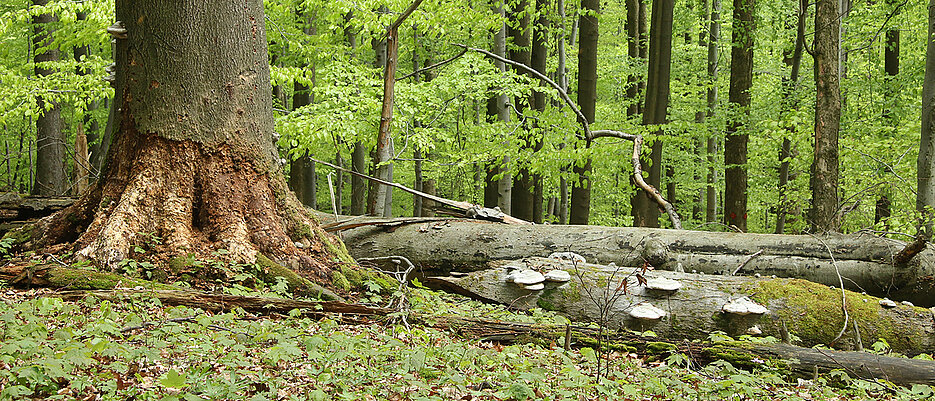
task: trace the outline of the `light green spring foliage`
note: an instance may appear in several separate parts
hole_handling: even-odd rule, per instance
[[[593,378],[597,354],[589,348],[567,352],[553,346],[496,344],[458,338],[447,332],[416,326],[410,330],[382,324],[343,325],[329,318],[313,320],[296,311],[285,318],[246,318],[243,312],[213,314],[185,307],[164,307],[153,299],[131,297],[115,302],[86,299],[73,303],[9,290],[0,301],[0,400],[34,398],[67,400],[98,396],[102,399],[174,400],[227,399],[273,400],[390,399],[433,400],[470,399],[620,399],[719,400],[740,395],[747,399],[909,399],[932,393],[927,385],[885,394],[877,384],[846,380],[840,372],[806,385],[785,383],[768,365],[750,374],[721,362],[702,368],[686,368],[687,356],[677,354],[650,364],[638,357],[613,353],[603,379]],[[481,313],[501,319],[555,323],[550,315],[518,316],[504,311],[417,291],[413,299],[416,310],[471,315]],[[826,386],[830,382],[848,384],[840,388]]]
[[[113,97],[113,90],[102,78],[106,75],[103,68],[111,62],[110,38],[104,30],[113,23],[113,1],[90,0],[81,2],[54,1],[43,7],[35,7],[26,1],[0,1],[0,139],[2,148],[9,160],[9,166],[4,166],[0,184],[4,189],[25,192],[29,187],[29,160],[34,160],[35,143],[35,118],[46,111],[37,105],[37,95],[47,100],[45,107],[51,107],[51,100],[61,104],[69,156],[67,162],[71,164],[76,124],[87,117],[98,122],[101,132],[88,132],[89,135],[101,135],[106,122],[107,110],[102,107],[94,109],[91,105]],[[53,29],[52,42],[36,50],[32,41],[33,28],[31,22],[32,16],[53,12],[58,18],[58,22],[50,24]],[[54,72],[46,77],[37,77],[34,70],[33,56],[37,50],[41,52],[48,48],[62,49],[60,61],[44,63],[42,67],[50,69]],[[72,48],[88,45],[89,55],[76,61]],[[86,19],[78,20],[78,12],[86,13]]]
[[[392,132],[396,154],[394,180],[412,186],[414,149],[431,156],[423,165],[425,178],[435,178],[440,196],[480,203],[485,164],[509,160],[511,172],[525,166],[545,177],[545,197],[558,197],[558,183],[564,167],[589,157],[594,160],[591,224],[630,225],[631,143],[602,139],[589,148],[573,145],[579,133],[574,114],[558,100],[553,90],[514,72],[499,73],[488,59],[472,53],[432,71],[430,83],[398,80]],[[843,47],[847,55],[842,89],[844,104],[841,126],[841,197],[845,210],[842,229],[849,232],[867,227],[913,233],[915,172],[927,15],[924,2],[892,4],[885,2],[854,2],[843,22]],[[312,157],[333,161],[338,151],[346,163],[356,141],[372,148],[376,136],[383,90],[382,69],[374,66],[373,40],[381,38],[387,26],[409,5],[407,1],[266,0],[265,4],[273,83],[280,87],[286,98],[274,100],[282,155],[289,160],[309,152]],[[29,143],[35,141],[36,94],[61,100],[69,144],[90,103],[109,98],[113,92],[100,78],[111,57],[106,27],[114,21],[112,1],[53,1],[44,9],[31,8],[27,1],[0,1],[0,146],[11,155],[11,172],[0,167],[0,184],[14,190],[28,190]],[[784,137],[792,139],[791,178],[787,195],[790,213],[786,232],[802,232],[809,203],[808,178],[812,155],[814,88],[811,56],[803,55],[795,109],[784,111],[780,85],[790,72],[782,56],[793,48],[797,2],[793,0],[757,1],[752,106],[746,130],[749,134],[749,230],[772,232],[780,197],[778,186],[779,147]],[[676,3],[673,32],[669,123],[663,126],[664,166],[674,166],[674,177],[663,177],[663,187],[673,182],[676,192],[674,202],[687,228],[713,228],[691,214],[709,166],[698,145],[711,136],[723,142],[725,121],[736,112],[728,104],[732,2],[722,0],[718,79],[711,83],[706,72],[707,51],[698,41],[707,24],[702,0]],[[412,72],[415,53],[423,65],[441,61],[460,52],[455,43],[489,49],[499,17],[493,14],[487,1],[427,0],[400,26],[399,77]],[[630,74],[645,79],[646,60],[627,58],[624,3],[616,0],[602,4],[596,129],[610,129],[647,135],[654,130],[640,125],[640,117],[627,117],[626,107],[636,101],[625,96]],[[63,60],[52,64],[57,73],[40,80],[33,76],[30,15],[47,11],[58,13],[53,45],[62,49]],[[495,93],[509,94],[517,105],[537,86],[556,101],[541,114],[528,110],[505,125],[487,116],[487,99]],[[578,6],[574,1],[565,3],[567,17],[561,22],[553,1],[548,10],[549,76],[557,69],[556,39],[569,41]],[[884,33],[889,27],[901,30],[900,74],[891,80],[883,72]],[[544,148],[535,154],[522,148],[526,128],[519,123],[537,120]],[[291,111],[295,81],[313,87],[314,105]],[[570,98],[576,99],[577,45],[566,47]],[[696,114],[706,109],[704,90],[716,85],[720,94],[713,116],[696,123]],[[893,218],[873,226],[874,206],[882,195],[892,200]],[[396,215],[411,213],[411,197],[395,196]],[[89,44],[92,54],[80,63],[72,59],[72,47]],[[718,191],[723,189],[723,155],[714,160]],[[103,127],[107,112],[102,106],[89,114]],[[326,180],[321,179],[319,200],[328,198]],[[357,47],[350,47],[345,33],[353,32]],[[88,20],[77,21],[77,10],[87,11]],[[74,70],[80,66],[91,74],[80,77]],[[884,109],[890,110],[891,119],[882,118]],[[809,18],[806,31],[811,32],[814,22]]]

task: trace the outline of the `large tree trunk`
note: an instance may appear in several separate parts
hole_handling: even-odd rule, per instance
[[[532,35],[531,60],[531,67],[542,75],[547,75],[547,63],[548,49],[549,9],[550,5],[549,0],[535,0],[535,7],[537,17],[534,22],[534,31]],[[513,216],[539,224],[543,223],[543,178],[541,173],[535,172],[528,168],[523,173],[528,174],[532,189],[531,194],[531,214],[527,217]],[[543,148],[544,133],[547,128],[540,125],[534,120],[532,125],[533,129],[527,139],[527,146],[533,152],[531,157],[536,158],[535,154]],[[544,113],[546,105],[546,96],[545,92],[533,91],[531,107],[539,113]]]
[[[839,173],[838,158],[838,135],[841,112],[839,49],[840,12],[838,0],[818,0],[816,4],[814,52],[814,71],[816,90],[814,158],[811,169],[810,186],[812,194],[812,207],[809,214],[810,226],[814,232],[836,231],[838,227],[838,177]]]
[[[725,196],[724,219],[726,224],[737,227],[741,231],[747,231],[747,151],[748,135],[744,128],[746,116],[749,116],[751,99],[750,89],[752,84],[754,21],[755,0],[734,0],[730,78],[729,102],[737,106],[739,112],[729,125],[724,147],[725,179]]]
[[[67,189],[65,165],[65,140],[61,115],[61,108],[58,102],[46,99],[41,96],[37,96],[37,108],[41,111],[36,120],[37,133],[36,168],[35,182],[33,188],[33,194],[44,196],[61,196],[66,195]],[[53,73],[52,69],[39,63],[59,61],[60,53],[58,48],[53,46],[51,34],[52,25],[59,20],[52,14],[40,14],[33,17],[33,27],[35,35],[33,39],[34,46],[37,50],[34,57],[35,65],[35,72],[38,77],[44,77]],[[50,0],[33,0],[33,6],[46,6]],[[44,51],[37,51],[44,48]]]
[[[350,254],[355,257],[401,255],[426,269],[441,270],[484,268],[489,260],[510,260],[533,256],[547,256],[554,252],[572,251],[595,263],[616,263],[621,266],[636,266],[648,261],[658,269],[693,271],[712,274],[737,274],[801,278],[821,284],[839,286],[839,271],[847,288],[928,306],[935,305],[935,282],[929,278],[935,274],[935,255],[927,249],[904,265],[894,263],[893,255],[905,247],[903,242],[867,235],[822,237],[766,234],[724,233],[624,227],[525,225],[510,225],[453,220],[426,232],[420,224],[386,225],[394,230],[387,232],[380,226],[355,228],[343,232]]]
[[[674,0],[656,0],[652,10],[649,45],[649,66],[646,85],[646,97],[642,121],[642,125],[657,125],[666,123],[669,92],[672,27]],[[645,191],[637,191],[634,195],[632,212],[635,226],[654,227],[659,227],[659,209],[656,203],[650,200]],[[643,165],[649,165],[647,183],[655,188],[660,188],[661,179],[662,145],[661,130],[656,132],[656,138],[652,144],[649,159],[643,159]]]
[[[581,0],[582,12],[578,19],[581,38],[578,55],[579,73],[577,102],[588,123],[593,123],[595,118],[597,86],[597,64],[598,42],[599,33],[597,16],[600,12],[600,2],[596,0]],[[569,224],[584,225],[588,224],[590,210],[592,161],[589,156],[586,160],[578,161],[573,168],[574,178],[571,195]],[[590,148],[590,140],[584,145]]]
[[[124,259],[157,255],[160,259],[183,255],[217,259],[211,252],[224,248],[223,259],[252,264],[264,255],[299,272],[312,281],[330,285],[336,259],[350,262],[339,240],[324,234],[286,186],[272,139],[274,128],[262,1],[253,0],[235,5],[225,1],[158,0],[149,2],[119,1],[116,10],[119,23],[111,30],[117,38],[115,113],[117,130],[102,181],[72,206],[35,225],[30,245],[37,247],[59,243],[73,243],[76,254],[111,270]],[[143,256],[136,247],[151,249]]]
[[[492,262],[489,268],[459,277],[432,277],[427,280],[427,284],[482,300],[500,303],[519,309],[541,308],[560,312],[576,322],[595,322],[611,329],[650,330],[665,338],[706,339],[711,332],[722,331],[735,338],[746,333],[755,325],[763,336],[788,337],[782,333],[783,327],[804,346],[834,343],[842,327],[856,322],[861,338],[860,343],[870,344],[884,338],[895,351],[912,355],[935,351],[935,315],[925,308],[905,306],[886,308],[880,305],[879,299],[847,291],[848,322],[841,309],[842,294],[840,290],[802,280],[724,276],[658,271],[644,271],[639,267],[615,267],[538,258],[520,260]],[[519,269],[533,269],[544,273],[554,270],[564,270],[572,276],[568,283],[546,282],[544,290],[528,290],[508,281],[508,275]],[[745,297],[768,309],[766,314],[734,314],[722,312],[722,308],[730,301]],[[665,316],[658,319],[633,318],[629,312],[638,305],[647,303],[665,311]],[[677,291],[657,290],[639,282],[645,279],[651,284],[661,278],[672,280],[682,285]],[[851,327],[847,327],[846,335],[834,344],[846,347],[858,343]]]

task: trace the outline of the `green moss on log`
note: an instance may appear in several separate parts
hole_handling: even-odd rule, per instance
[[[841,307],[842,298],[841,290],[799,279],[760,280],[751,287],[752,299],[761,304],[781,303],[784,307],[770,309],[781,317],[791,334],[821,343],[828,344],[837,336],[844,324],[844,317]],[[871,344],[883,338],[895,349],[918,349],[924,345],[920,342],[925,336],[924,331],[913,325],[909,319],[897,319],[892,316],[885,316],[878,298],[845,290],[847,309],[851,323],[856,321],[860,327],[861,339],[864,344]],[[778,321],[768,323],[763,319],[764,324],[778,324]],[[907,306],[898,306],[898,308],[912,308]]]

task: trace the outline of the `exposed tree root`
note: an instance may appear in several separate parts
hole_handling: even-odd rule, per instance
[[[114,270],[124,259],[147,258],[158,264],[179,256],[222,260],[239,263],[255,263],[261,254],[318,284],[330,286],[336,262],[353,263],[340,242],[320,229],[314,219],[298,202],[280,175],[271,173],[224,146],[212,148],[190,141],[179,142],[152,135],[141,135],[130,132],[119,139],[104,180],[76,203],[34,225],[27,247],[38,248],[72,242],[76,258],[93,261],[101,270]]]

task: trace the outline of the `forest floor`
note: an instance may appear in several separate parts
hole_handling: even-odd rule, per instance
[[[724,361],[698,368],[683,354],[654,359],[624,352],[599,355],[592,348],[573,348],[569,352],[555,344],[506,344],[462,338],[451,332],[410,325],[336,315],[312,317],[298,311],[285,315],[274,314],[259,316],[240,311],[213,313],[186,307],[167,307],[148,297],[128,297],[120,303],[90,298],[75,302],[62,301],[49,290],[0,288],[0,399],[78,399],[193,400],[216,399],[259,400],[523,400],[527,399],[700,400],[750,399],[797,400],[915,399],[933,396],[929,386],[885,389],[881,384],[849,379],[842,373],[789,383],[770,365],[753,372],[740,371]],[[457,296],[416,289],[409,298],[414,311],[427,314],[472,316],[514,321],[561,324],[568,320],[546,312],[512,313],[501,307],[481,304]],[[372,303],[384,303],[377,295],[368,294]],[[598,378],[597,360],[606,361]]]

